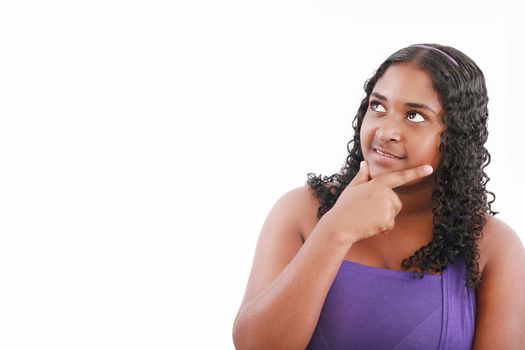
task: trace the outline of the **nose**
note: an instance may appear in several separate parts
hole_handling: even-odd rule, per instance
[[[388,115],[382,118],[382,122],[376,130],[376,137],[382,142],[396,141],[400,141],[401,137],[401,127],[400,123],[394,115]]]

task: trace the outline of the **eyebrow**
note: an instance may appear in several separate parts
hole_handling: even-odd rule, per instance
[[[426,109],[434,113],[434,114],[438,114],[436,112],[427,105],[426,104],[410,102],[405,103],[406,106],[414,108]],[[371,95],[374,96],[383,101],[388,101],[388,99],[384,96],[376,92],[372,92]]]

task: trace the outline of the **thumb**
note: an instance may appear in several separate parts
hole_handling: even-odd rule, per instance
[[[349,185],[357,185],[362,183],[370,181],[370,177],[368,165],[366,161],[361,161],[359,171],[350,183]]]

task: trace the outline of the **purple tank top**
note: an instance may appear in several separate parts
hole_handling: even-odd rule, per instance
[[[448,265],[441,275],[425,274],[422,279],[410,272],[385,269],[343,260],[340,268],[326,298],[315,330],[306,350],[391,349],[423,349],[456,350],[471,349],[475,329],[476,303],[474,290],[466,290],[464,276],[466,269],[464,259],[459,255],[453,264]]]

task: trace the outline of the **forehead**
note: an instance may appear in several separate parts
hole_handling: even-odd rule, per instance
[[[442,108],[439,94],[434,90],[430,76],[414,64],[406,63],[401,64],[394,64],[389,67],[380,79],[377,81],[373,91],[379,93],[388,98],[389,102],[396,103],[423,103],[428,105],[435,111],[440,112]]]

